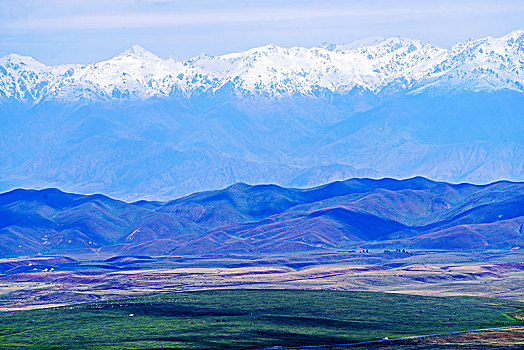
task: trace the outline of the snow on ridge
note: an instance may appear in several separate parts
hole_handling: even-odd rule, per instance
[[[345,51],[372,46],[376,45],[386,39],[385,37],[380,37],[376,36],[374,37],[369,37],[362,39],[357,40],[346,44],[337,44],[326,42],[322,43],[320,47],[326,49],[330,51]]]
[[[15,99],[36,102],[47,99],[69,101],[98,99],[109,100],[124,98],[144,99],[155,96],[170,96],[174,94],[182,94],[188,96],[206,91],[214,92],[229,84],[238,94],[249,93],[272,97],[294,94],[314,95],[320,88],[341,94],[356,87],[376,93],[386,88],[401,91],[418,91],[435,88],[480,90],[485,89],[509,89],[524,91],[524,30],[518,30],[497,38],[487,38],[463,41],[446,50],[417,40],[394,37],[365,39],[346,45],[323,44],[319,47],[308,48],[298,47],[285,48],[274,45],[268,45],[241,52],[215,56],[198,56],[185,61],[165,60],[137,45],[108,60],[91,64],[48,66],[28,57],[12,54],[0,58],[0,99]]]

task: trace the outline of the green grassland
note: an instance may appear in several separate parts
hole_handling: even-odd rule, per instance
[[[401,336],[502,326],[508,323],[517,325],[523,314],[520,310],[524,304],[505,300],[468,297],[428,297],[396,294],[363,292],[277,290],[221,290],[183,293],[176,293],[21,312],[0,315],[0,348],[80,349],[242,349],[281,345],[287,346],[343,343]]]

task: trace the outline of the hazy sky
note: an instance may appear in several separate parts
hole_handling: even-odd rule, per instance
[[[87,63],[110,58],[134,44],[138,44],[164,58],[171,57],[183,59],[205,53],[212,55],[244,50],[252,47],[270,44],[285,46],[315,46],[324,42],[345,43],[371,36],[399,36],[415,38],[443,47],[468,38],[499,36],[516,29],[524,29],[524,0],[500,0],[496,1],[476,0],[468,1],[452,0],[360,1],[298,0],[293,1],[255,0],[212,0],[208,1],[162,0],[0,0],[0,56],[13,52],[34,57],[47,64],[71,63]]]

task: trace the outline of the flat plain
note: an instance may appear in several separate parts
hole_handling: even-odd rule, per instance
[[[422,334],[504,326],[521,326],[524,306],[524,265],[521,250],[480,252],[432,251],[388,251],[367,249],[358,251],[252,256],[205,257],[159,256],[110,256],[98,255],[17,257],[0,260],[0,350],[27,347],[42,349],[247,349],[271,346],[299,346],[321,344],[338,344]],[[459,347],[467,349],[514,349],[522,345],[522,330],[517,329],[455,335],[371,345],[360,348],[400,349],[453,349]]]
[[[0,347],[7,348],[29,347],[43,349],[88,349],[101,348],[126,349],[244,349],[274,346],[296,346],[330,344],[338,344],[422,334],[446,332],[524,324],[522,320],[524,303],[499,299],[471,297],[435,297],[369,292],[274,290],[213,290],[187,293],[168,293],[160,295],[91,303],[62,307],[11,313],[0,315]]]
[[[4,259],[0,261],[0,311],[10,311],[115,299],[133,296],[142,296],[160,293],[216,289],[312,289],[388,292],[432,296],[451,296],[460,295],[503,298],[524,302],[524,268],[523,257],[521,252],[462,253],[441,251],[418,251],[403,253],[376,251],[358,252],[312,254],[279,256],[210,258],[125,256],[108,258],[100,257],[96,260],[86,258],[44,257]]]

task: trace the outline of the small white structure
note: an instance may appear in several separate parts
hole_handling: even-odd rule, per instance
[[[131,317],[134,317],[134,314],[132,313],[127,316]]]

